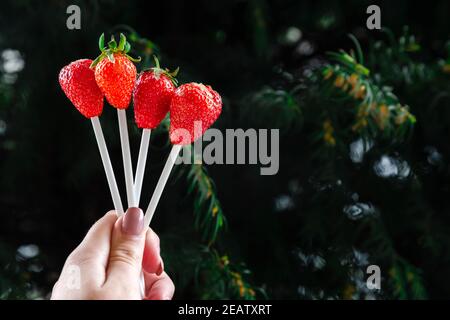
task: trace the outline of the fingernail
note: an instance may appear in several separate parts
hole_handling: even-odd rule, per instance
[[[162,260],[161,260],[158,268],[156,272],[156,275],[159,276],[163,273],[164,269],[164,264]]]
[[[126,212],[123,218],[122,223],[122,231],[127,234],[132,235],[138,235],[143,232],[144,224],[144,218],[142,210],[140,208],[132,207],[126,211]]]

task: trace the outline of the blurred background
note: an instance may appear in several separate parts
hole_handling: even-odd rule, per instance
[[[92,224],[113,206],[91,125],[76,111],[59,87],[57,79],[60,68],[78,58],[95,58],[98,54],[98,35],[125,32],[133,47],[132,54],[143,58],[137,70],[152,66],[152,54],[156,54],[165,68],[180,67],[179,82],[197,81],[209,84],[223,96],[224,108],[215,128],[280,128],[280,170],[275,176],[260,176],[260,165],[181,165],[173,172],[157,209],[152,227],[160,236],[166,269],[176,283],[176,299],[421,299],[450,297],[450,109],[450,1],[379,1],[383,31],[366,29],[366,8],[374,1],[294,1],[242,0],[220,1],[35,1],[2,1],[0,16],[0,299],[32,299],[47,298],[68,254],[76,247]],[[170,149],[166,121],[152,137],[141,203],[146,207]],[[117,120],[113,109],[106,104],[101,120],[124,202],[125,194]],[[81,7],[81,30],[66,29],[67,9],[72,3]],[[368,265],[378,265],[381,270],[381,290],[369,290],[366,285]],[[137,159],[140,137],[130,109],[128,115],[133,158]]]

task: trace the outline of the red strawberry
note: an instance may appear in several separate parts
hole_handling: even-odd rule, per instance
[[[172,99],[170,110],[170,137],[172,144],[187,144],[191,143],[200,137],[215,121],[221,113],[222,105],[222,100],[219,94],[210,87],[197,83],[187,83],[177,88]],[[186,141],[181,135],[185,132],[177,129],[185,129],[190,135]],[[194,126],[195,122],[201,122],[201,130],[193,130],[197,128]]]
[[[62,89],[71,102],[78,110],[82,114],[86,117],[89,118],[101,115],[103,107],[103,95],[95,80],[94,71],[90,67],[92,60],[88,59],[81,59],[71,63],[63,68],[61,70],[59,74],[59,82]]]
[[[140,61],[134,59],[126,54],[130,49],[130,45],[123,34],[120,35],[120,42],[118,47],[113,37],[108,44],[108,48],[104,48],[104,34],[101,35],[99,42],[101,53],[99,57],[92,63],[91,67],[95,67],[95,79],[99,87],[105,96],[108,102],[114,107],[120,109],[126,109],[129,105],[136,78],[136,68],[132,61]]]
[[[164,118],[169,110],[170,105],[175,89],[176,80],[175,79],[178,69],[171,73],[167,70],[160,69],[159,62],[155,56],[156,67],[142,73],[139,77],[136,83],[133,95],[135,118],[136,123],[139,128],[155,129]]]

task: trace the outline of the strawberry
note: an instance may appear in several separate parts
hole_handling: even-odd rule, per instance
[[[136,68],[132,61],[141,61],[132,58],[126,54],[130,51],[130,45],[123,34],[120,34],[120,41],[118,46],[113,36],[108,44],[108,48],[104,47],[104,34],[102,34],[99,41],[99,45],[101,52],[100,56],[91,64],[91,68],[95,68],[95,79],[99,87],[105,96],[108,102],[114,107],[120,109],[126,109],[129,105],[136,78]]]
[[[90,67],[92,60],[86,59],[81,59],[71,63],[68,65],[62,68],[59,74],[59,82],[62,89],[71,102],[78,110],[82,114],[86,117],[89,118],[101,115],[103,107],[103,95],[95,80],[94,71]]]
[[[172,144],[188,144],[198,139],[215,121],[221,113],[222,105],[222,100],[219,94],[209,86],[197,83],[188,83],[182,85],[176,89],[170,105],[170,137]],[[182,139],[183,131],[177,129],[184,129],[190,134],[189,139]],[[195,126],[195,122],[201,122],[201,130],[197,130]]]
[[[133,99],[136,125],[140,128],[155,129],[166,115],[169,110],[170,105],[175,89],[176,81],[175,77],[178,72],[178,69],[171,73],[166,69],[164,70],[160,68],[158,59],[154,56],[156,66],[149,70],[141,73],[136,83],[133,95]]]

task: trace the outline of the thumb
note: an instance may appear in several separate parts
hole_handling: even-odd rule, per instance
[[[124,215],[116,221],[112,232],[111,245],[109,256],[109,260],[106,278],[106,282],[115,283],[123,286],[127,284],[138,284],[138,280],[140,276],[142,268],[142,262],[146,236],[146,228],[144,228],[144,217],[141,209],[132,207],[128,209]]]

